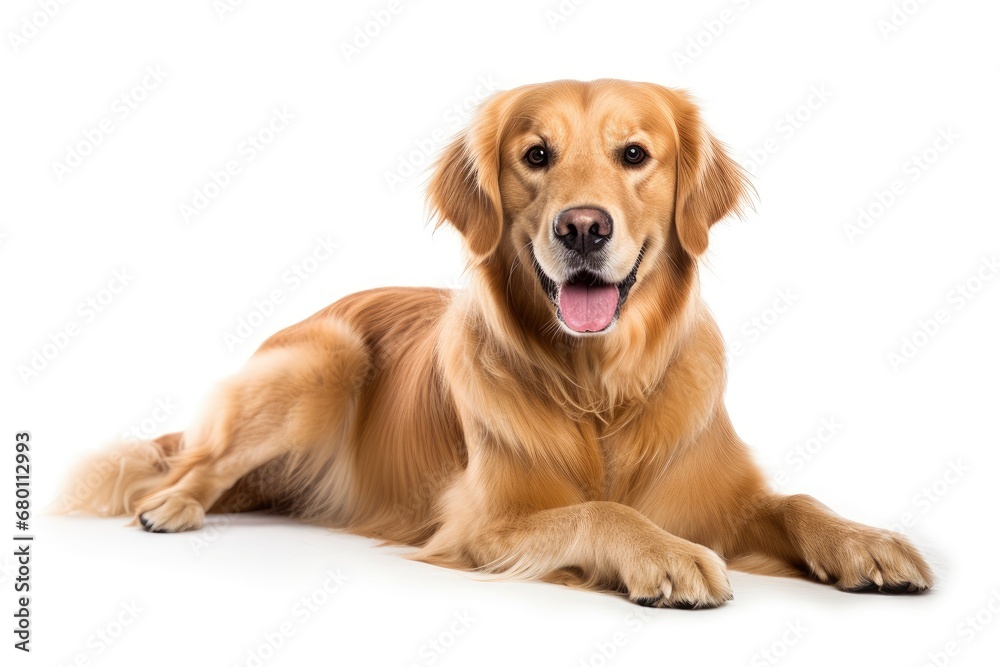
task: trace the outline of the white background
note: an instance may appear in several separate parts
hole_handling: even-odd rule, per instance
[[[909,2],[891,32],[892,1],[671,3],[595,0],[576,5],[540,2],[471,3],[454,0],[411,0],[349,61],[342,49],[389,0],[348,3],[248,1],[221,16],[211,0],[178,3],[70,2],[47,19],[34,1],[6,1],[0,21],[0,309],[3,313],[0,378],[4,456],[13,459],[13,434],[26,428],[33,434],[33,653],[12,650],[12,548],[1,548],[3,664],[244,665],[286,621],[293,632],[261,665],[323,665],[931,664],[984,665],[999,652],[1000,596],[996,510],[999,285],[985,263],[1000,250],[995,203],[998,137],[996,2]],[[185,427],[213,382],[236,370],[263,338],[352,291],[383,285],[458,285],[464,280],[458,236],[426,225],[421,172],[390,189],[385,178],[405,161],[421,162],[461,125],[464,101],[484,92],[483,80],[504,88],[545,79],[602,77],[644,80],[691,89],[715,133],[755,172],[757,210],[715,228],[702,272],[703,293],[733,346],[728,404],[735,423],[783,492],[809,492],[847,517],[886,527],[911,519],[905,531],[925,549],[938,574],[938,588],[918,598],[851,595],[806,582],[732,573],[735,601],[715,611],[639,611],[621,599],[533,583],[481,583],[464,574],[412,562],[367,540],[258,515],[211,519],[202,534],[150,535],[119,520],[42,517],[73,461],[132,429],[154,433]],[[241,171],[189,222],[180,212],[230,159]],[[295,118],[249,161],[241,145],[283,107]],[[285,300],[237,346],[224,340],[275,289]],[[68,174],[56,169],[104,120],[113,128]],[[308,263],[320,236],[340,244],[328,261]],[[861,207],[877,213],[861,236],[848,237]],[[320,593],[329,571],[347,578],[334,594]],[[315,269],[301,285],[285,279],[287,271],[306,265]],[[116,270],[130,277],[120,294],[104,293]],[[919,344],[902,365],[891,360],[905,340]],[[324,602],[306,617],[296,602],[312,595]],[[918,332],[937,310],[944,314],[932,337]],[[1,511],[3,541],[14,531],[11,508]],[[120,633],[124,603],[142,609]],[[166,73],[141,91],[147,66]],[[79,304],[111,296],[98,314]],[[10,489],[13,460],[0,466]],[[123,93],[135,106],[122,118]]]

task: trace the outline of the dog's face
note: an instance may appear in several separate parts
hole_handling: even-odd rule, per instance
[[[642,291],[644,276],[696,257],[706,250],[709,226],[735,208],[744,193],[744,180],[738,168],[703,127],[694,106],[680,93],[655,85],[604,80],[586,83],[569,81],[527,86],[499,94],[483,106],[472,126],[446,150],[431,181],[430,199],[439,216],[457,226],[479,266],[495,263],[505,271],[526,271],[549,303],[551,316],[572,336],[610,332],[618,318],[627,316],[629,297]]]

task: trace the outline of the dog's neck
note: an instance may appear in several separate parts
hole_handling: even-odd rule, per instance
[[[696,262],[688,258],[678,262],[669,262],[663,257],[651,264],[624,308],[618,321],[608,333],[574,337],[559,326],[548,300],[532,274],[518,266],[500,261],[495,264],[473,267],[470,291],[460,302],[469,335],[491,342],[495,349],[484,350],[491,362],[505,365],[510,373],[531,379],[556,399],[589,414],[611,418],[619,406],[644,399],[668,377],[672,362],[684,347],[694,328],[706,314],[699,293]],[[488,329],[490,335],[477,336],[476,329]],[[649,330],[650,325],[661,327],[656,331]]]

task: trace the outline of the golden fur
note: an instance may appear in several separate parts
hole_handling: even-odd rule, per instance
[[[199,529],[206,513],[266,508],[418,549],[417,558],[446,566],[545,579],[621,593],[640,604],[681,607],[716,606],[731,598],[725,563],[758,571],[806,575],[846,590],[920,591],[932,585],[932,574],[918,553],[901,535],[844,520],[808,496],[774,495],[729,421],[723,402],[726,369],[723,339],[698,294],[697,259],[707,248],[710,225],[739,209],[747,189],[744,177],[684,93],[654,85],[605,80],[531,85],[496,95],[481,107],[472,125],[444,150],[429,185],[429,201],[439,220],[457,227],[469,249],[471,286],[466,292],[388,287],[351,295],[268,339],[239,374],[225,382],[195,428],[96,456],[75,476],[66,496],[66,509],[136,517],[150,531]],[[537,274],[568,281],[551,229],[553,217],[569,206],[603,206],[616,221],[604,271],[619,281],[637,264],[636,281],[616,323],[602,334],[575,335],[562,326]],[[529,168],[522,156],[541,141],[553,151],[555,163],[543,170]],[[625,168],[615,156],[627,144],[641,144],[649,155],[641,168]]]

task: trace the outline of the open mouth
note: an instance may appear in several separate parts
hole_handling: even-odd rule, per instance
[[[571,330],[578,333],[598,333],[608,330],[616,321],[632,287],[636,281],[637,274],[645,249],[643,245],[629,274],[619,283],[607,283],[591,271],[583,270],[576,272],[566,283],[557,283],[544,272],[532,253],[535,270],[543,287],[556,308],[558,319]]]

